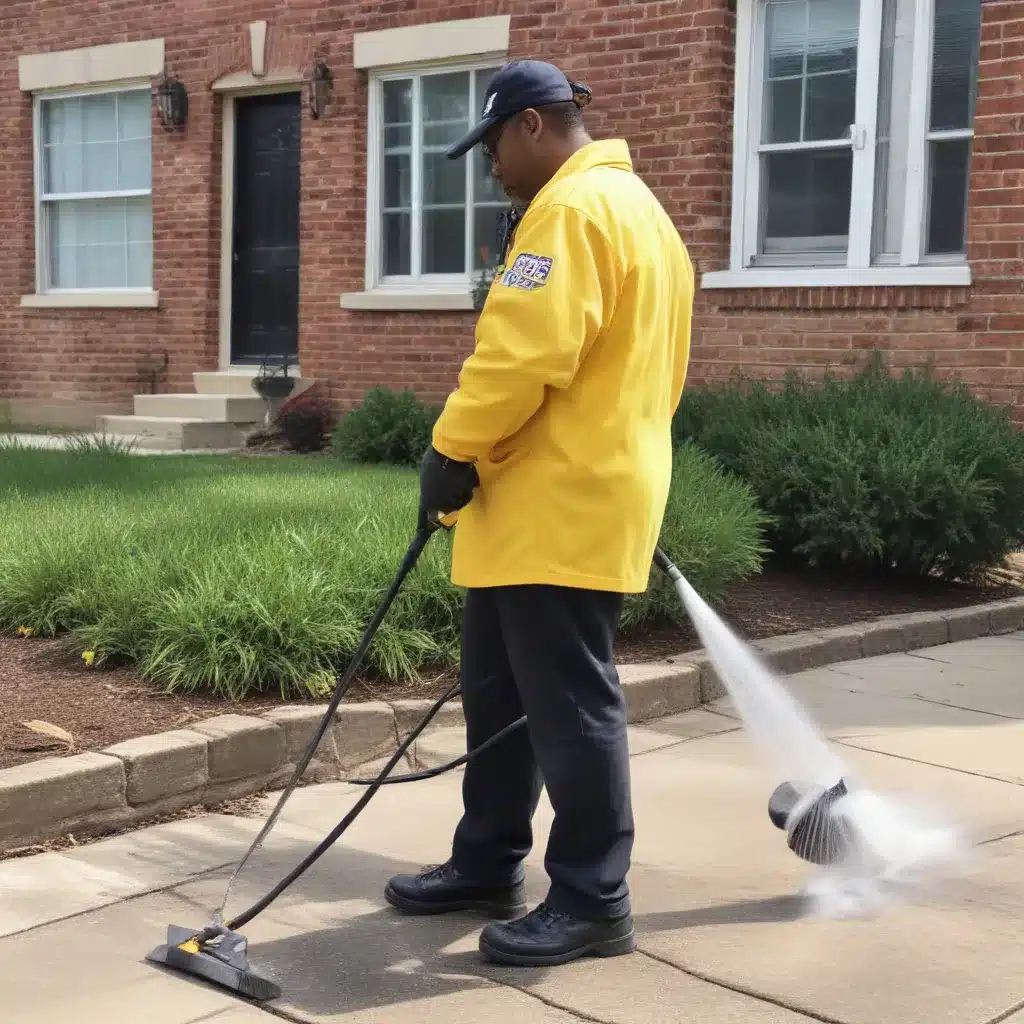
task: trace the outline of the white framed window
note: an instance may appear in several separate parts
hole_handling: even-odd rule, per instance
[[[704,287],[888,284],[969,284],[965,247],[971,146],[978,76],[981,0],[739,0],[730,270],[704,275]]]
[[[407,67],[372,72],[369,81],[369,100],[366,274],[366,290],[395,288],[407,291],[469,291],[472,279],[485,265],[495,263],[499,217],[510,207],[507,198],[490,174],[490,166],[478,147],[461,160],[448,160],[444,151],[476,123],[487,86],[502,63],[493,59]]]
[[[152,176],[152,89],[148,82],[35,94],[34,102],[37,262],[37,292],[42,295],[73,295],[77,293],[151,293],[153,283]]]

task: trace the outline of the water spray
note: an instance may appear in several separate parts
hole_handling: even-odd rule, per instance
[[[786,834],[786,846],[801,859],[826,870],[805,889],[824,913],[855,912],[880,900],[883,888],[919,879],[925,870],[949,863],[960,854],[960,843],[953,828],[923,820],[909,808],[862,785],[834,751],[812,719],[753,649],[744,643],[700,597],[660,548],[655,555],[656,564],[668,575],[749,735],[780,782],[768,797],[769,820]]]

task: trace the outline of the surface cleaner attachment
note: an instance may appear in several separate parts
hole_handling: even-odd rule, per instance
[[[171,925],[168,929],[167,942],[155,948],[146,958],[150,962],[166,966],[224,987],[250,999],[262,1002],[280,998],[282,989],[273,982],[255,973],[248,962],[247,951],[247,940],[241,935],[224,928],[211,938],[204,938],[206,933]]]
[[[784,781],[772,794],[769,803],[769,817],[776,827],[787,832],[787,845],[801,859],[818,865],[829,866],[846,861],[856,850],[855,834],[851,824],[837,808],[837,804],[850,793],[846,781],[841,779],[829,789],[822,786]]]

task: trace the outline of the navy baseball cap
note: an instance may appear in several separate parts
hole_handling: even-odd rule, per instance
[[[577,93],[590,96],[585,86],[574,85],[561,70],[549,63],[533,60],[517,60],[504,65],[495,75],[489,85],[483,100],[480,120],[471,131],[447,150],[446,157],[457,160],[482,141],[483,137],[493,125],[524,110],[550,104],[576,101]]]

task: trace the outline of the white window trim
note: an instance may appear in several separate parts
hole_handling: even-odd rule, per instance
[[[46,101],[133,91],[152,92],[151,79],[125,80],[72,88],[44,89],[33,94],[33,171],[36,290],[34,294],[22,297],[21,306],[28,308],[154,308],[158,306],[158,294],[153,288],[54,288],[49,285],[47,271],[47,243],[45,222],[42,215],[43,195],[43,147],[41,127],[41,106]],[[82,193],[81,198],[120,198],[153,195],[151,188],[140,190],[117,190],[101,193]],[[61,199],[73,199],[80,194],[65,194]]]
[[[855,149],[848,254],[845,266],[750,267],[750,257],[756,251],[760,205],[760,178],[753,126],[759,124],[763,87],[763,6],[760,0],[737,0],[732,193],[729,269],[702,274],[702,289],[889,286],[970,286],[973,277],[967,260],[949,257],[925,261],[923,255],[926,196],[928,93],[931,75],[934,0],[918,0],[915,6],[912,88],[909,100],[911,115],[903,239],[899,265],[870,265],[873,214],[877,101],[882,25],[882,0],[862,0],[858,54],[857,110],[864,115],[861,122],[850,128]],[[969,138],[974,132],[956,133]]]
[[[417,279],[409,277],[386,277],[379,272],[382,239],[380,220],[382,164],[382,129],[381,114],[382,84],[386,81],[418,76],[425,72],[469,72],[499,67],[508,60],[505,52],[496,52],[453,60],[428,60],[370,70],[368,77],[366,181],[366,210],[364,292],[341,294],[340,307],[355,310],[472,310],[473,271],[462,274],[430,275]],[[411,245],[415,253],[419,244],[420,221],[417,210],[419,187],[419,168],[413,161],[413,207]],[[419,106],[414,97],[413,112],[413,138],[418,134]],[[472,154],[465,156],[467,183],[472,172]],[[478,106],[477,98],[471,97],[471,110]]]

